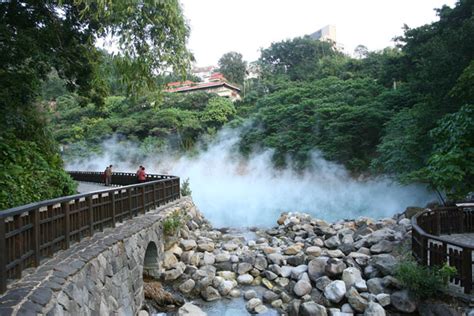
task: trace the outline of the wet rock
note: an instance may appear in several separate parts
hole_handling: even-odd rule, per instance
[[[292,266],[296,266],[300,265],[304,263],[304,255],[300,254],[302,255],[297,255],[288,257],[287,259],[287,263]]]
[[[220,295],[225,296],[229,294],[230,292],[234,287],[234,283],[233,281],[225,280],[218,285],[218,288],[217,288],[220,294]]]
[[[193,279],[188,279],[188,280],[184,282],[179,286],[179,290],[183,293],[187,294],[191,292],[194,288],[196,283],[195,282]]]
[[[268,263],[265,257],[261,255],[258,255],[257,257],[256,255],[254,267],[259,270],[261,271],[265,270],[268,266]]]
[[[262,305],[262,301],[260,299],[256,298],[251,298],[246,304],[246,308],[248,312],[253,313],[257,313],[256,308],[257,310],[257,307]]]
[[[266,291],[265,291],[262,298],[264,303],[271,303],[276,300],[279,299],[279,295],[273,292],[273,291],[268,290]]]
[[[300,265],[296,267],[294,267],[291,271],[291,278],[295,280],[299,280],[302,274],[308,271],[308,266],[306,265]]]
[[[409,294],[407,290],[401,290],[403,291],[398,291],[391,294],[390,298],[392,306],[396,308],[398,311],[406,313],[413,313],[417,308],[417,303],[415,299],[411,296]]]
[[[328,277],[326,276],[325,276],[318,278],[315,282],[315,284],[316,288],[322,291],[325,289],[328,284],[332,282],[332,280]]]
[[[178,310],[178,316],[207,316],[207,313],[203,312],[199,307],[189,302],[185,304]]]
[[[271,281],[275,280],[278,276],[274,273],[272,271],[266,270],[263,273],[263,277],[264,277]]]
[[[207,286],[204,290],[202,290],[200,294],[201,294],[202,298],[207,301],[212,301],[220,299],[221,297],[217,289],[216,289],[211,286]]]
[[[244,262],[238,265],[238,269],[237,271],[239,275],[242,275],[247,273],[253,269],[253,268],[252,264]]]
[[[376,295],[376,299],[379,303],[380,305],[384,307],[390,305],[391,301],[390,300],[390,296],[389,294],[381,293]]]
[[[344,282],[340,280],[336,280],[328,284],[324,290],[324,294],[326,298],[332,302],[337,303],[339,303],[344,297],[346,293],[346,287]]]

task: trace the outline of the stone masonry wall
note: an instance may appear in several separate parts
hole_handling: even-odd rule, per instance
[[[10,285],[8,290],[0,298],[0,315],[35,315],[39,314],[54,315],[135,315],[143,304],[143,276],[145,253],[150,243],[155,243],[158,255],[156,265],[160,261],[163,253],[164,241],[161,222],[166,215],[177,209],[189,210],[194,208],[192,200],[188,198],[183,198],[175,202],[119,224],[113,229],[109,229],[77,243],[67,250],[62,251],[41,265],[32,272],[16,282]]]

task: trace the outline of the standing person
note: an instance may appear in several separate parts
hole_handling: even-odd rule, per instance
[[[145,169],[142,165],[140,169],[138,172],[138,181],[141,182],[145,182],[146,180],[146,174]]]
[[[111,166],[107,167],[105,171],[106,183],[105,185],[107,186],[111,185],[112,173],[112,169],[113,165],[109,165]]]
[[[141,170],[143,167],[144,166],[140,165],[136,173],[137,182],[141,182],[139,180],[139,175],[141,171]]]

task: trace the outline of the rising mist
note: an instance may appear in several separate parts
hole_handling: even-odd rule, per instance
[[[185,156],[179,157],[163,154],[138,158],[136,144],[120,142],[113,138],[103,143],[104,155],[90,157],[86,160],[65,162],[68,170],[90,170],[103,171],[106,165],[114,164],[114,171],[135,172],[139,164],[145,165],[147,173],[161,173],[178,175],[182,180],[189,177],[193,200],[214,226],[271,226],[275,224],[280,213],[286,211],[305,212],[329,221],[367,216],[376,218],[391,217],[394,213],[401,212],[408,206],[416,205],[421,206],[436,199],[434,195],[420,185],[401,186],[386,176],[368,180],[354,180],[343,167],[325,160],[317,152],[313,153],[311,166],[307,171],[299,173],[289,169],[276,171],[271,165],[271,150],[257,154],[244,161],[236,152],[234,147],[238,141],[238,131],[226,129],[220,132],[213,143],[193,157]]]

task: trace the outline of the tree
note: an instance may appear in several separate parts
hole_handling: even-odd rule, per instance
[[[369,51],[368,50],[366,46],[362,45],[358,45],[354,50],[354,56],[355,54],[356,58],[361,59],[367,57]]]
[[[284,76],[291,80],[306,80],[318,77],[318,63],[320,59],[330,56],[342,55],[335,50],[332,44],[324,41],[320,41],[312,39],[308,36],[304,36],[271,44],[269,48],[263,49],[259,61],[264,76]]]
[[[111,37],[120,51],[114,62],[122,80],[130,94],[155,84],[155,75],[162,69],[172,68],[177,72],[184,72],[188,67],[191,56],[185,45],[189,31],[177,1],[151,1],[125,0],[109,1],[81,0],[39,1],[27,0],[23,1],[1,1],[0,6],[0,55],[2,59],[0,66],[0,120],[2,143],[15,144],[13,153],[4,150],[0,151],[0,165],[4,172],[0,173],[0,191],[15,194],[16,186],[11,182],[24,183],[32,181],[31,186],[36,188],[35,195],[25,195],[20,199],[0,202],[1,208],[58,196],[58,190],[49,190],[51,184],[61,189],[59,194],[71,194],[74,190],[74,186],[63,170],[57,146],[48,130],[35,100],[43,81],[54,69],[70,91],[78,91],[80,103],[84,105],[91,101],[95,104],[101,104],[106,93],[107,86],[99,68],[101,55],[95,44],[98,38]],[[30,164],[32,157],[41,163],[41,168]],[[48,184],[35,186],[35,181]]]
[[[221,57],[218,62],[219,67],[219,71],[231,82],[236,83],[240,85],[243,85],[245,77],[246,70],[247,64],[242,58],[242,54],[235,52],[228,52]]]

